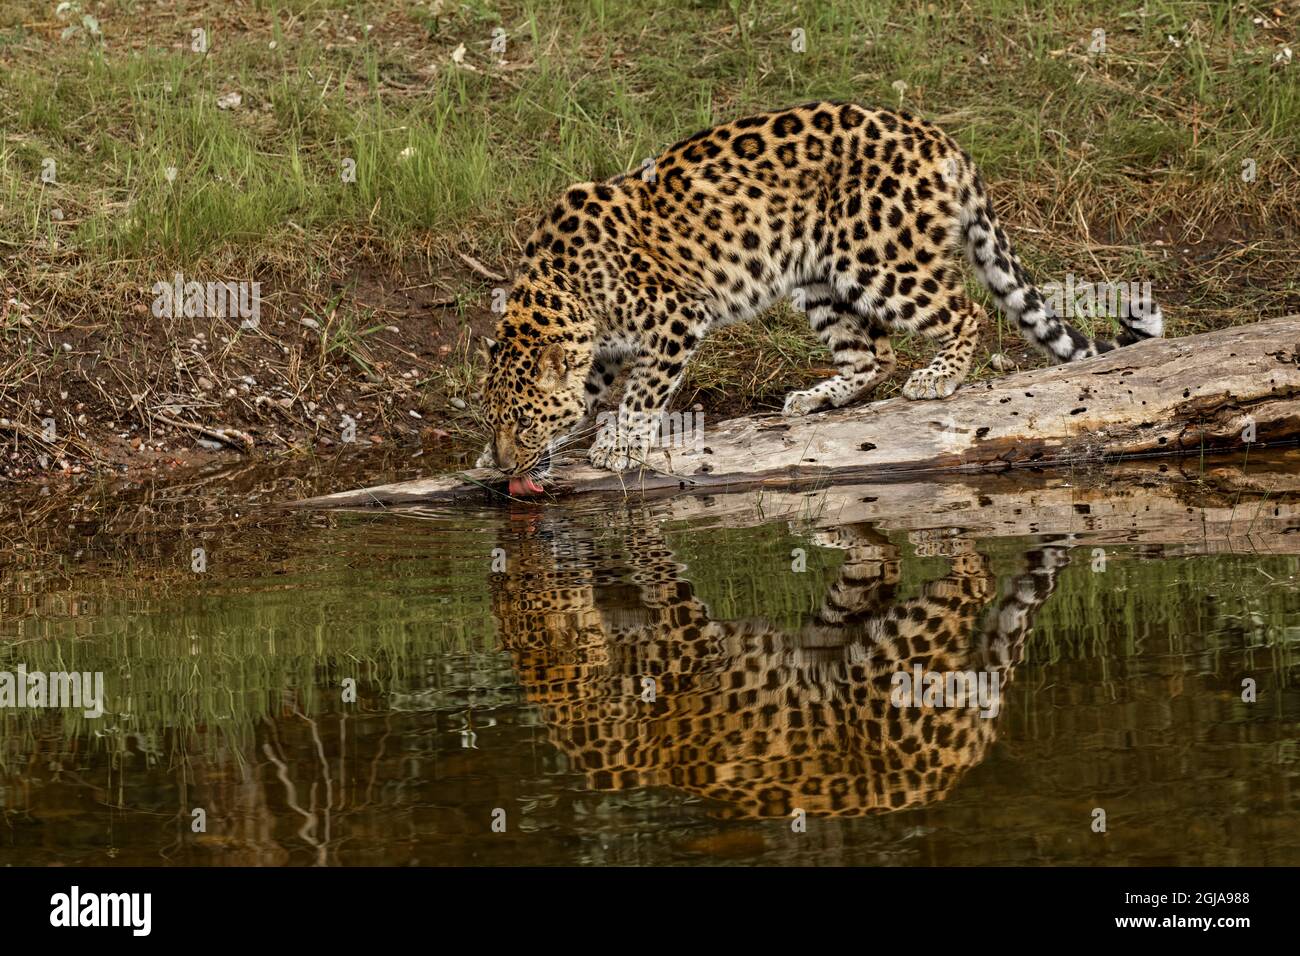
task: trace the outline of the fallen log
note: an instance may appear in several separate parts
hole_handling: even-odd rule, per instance
[[[1300,554],[1300,448],[1259,453],[1243,463],[1243,456],[1185,460],[1181,466],[1150,460],[1130,460],[1087,472],[1049,470],[994,474],[950,474],[914,479],[826,484],[820,487],[743,490],[705,495],[679,495],[654,504],[656,520],[694,529],[750,527],[783,520],[797,533],[831,532],[864,523],[882,532],[906,534],[914,543],[939,542],[956,533],[983,541],[1006,538],[1071,536],[1078,546],[1155,548],[1167,556],[1226,553]],[[560,521],[608,520],[608,505],[593,496],[570,496],[546,512]],[[445,521],[450,511],[444,501],[399,506],[402,516]]]
[[[577,464],[557,467],[549,495],[718,493],[757,488],[794,488],[860,481],[905,481],[928,475],[1009,470],[1018,466],[1070,467],[1142,456],[1174,456],[1294,442],[1300,438],[1300,319],[1298,315],[1181,338],[1150,340],[1079,362],[1021,372],[964,386],[948,399],[923,402],[897,398],[789,419],[776,414],[751,415],[705,427],[702,439],[687,447],[655,449],[642,467],[618,475]],[[474,470],[324,496],[294,503],[311,508],[409,504],[504,496],[504,483],[492,469]]]

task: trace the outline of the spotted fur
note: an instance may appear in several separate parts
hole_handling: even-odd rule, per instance
[[[855,816],[922,806],[945,798],[969,770],[984,760],[996,739],[1003,715],[981,717],[976,707],[898,707],[890,700],[893,675],[917,666],[936,671],[997,671],[1003,702],[1023,657],[1035,615],[1053,593],[1059,571],[1069,563],[1063,541],[1028,550],[1025,571],[1007,580],[1000,597],[988,561],[967,537],[914,532],[915,552],[945,559],[948,572],[922,585],[915,597],[900,593],[900,548],[867,524],[818,534],[817,543],[844,551],[844,560],[816,614],[795,630],[760,619],[718,620],[700,600],[654,521],[634,519],[614,536],[567,524],[509,542],[515,558],[493,581],[493,612],[528,701],[538,707],[552,743],[590,787],[601,791],[663,786],[711,800],[722,817],[787,817],[796,808],[818,816]]]
[[[970,156],[936,125],[902,112],[823,102],[744,118],[703,131],[669,148],[646,171],[572,186],[534,229],[490,351],[484,397],[492,439],[480,462],[517,476],[544,474],[553,442],[573,432],[607,396],[620,373],[628,375],[617,428],[602,428],[589,453],[593,464],[618,471],[643,458],[650,445],[655,417],[665,409],[701,339],[718,326],[750,319],[790,295],[833,356],[837,375],[786,397],[784,413],[796,416],[853,402],[890,375],[896,364],[889,336],[899,332],[919,333],[939,344],[934,361],[912,373],[901,391],[911,399],[951,396],[971,368],[983,314],[961,286],[963,252],[1000,307],[1026,338],[1056,361],[1070,361],[1162,334],[1161,310],[1152,301],[1127,302],[1116,339],[1091,339],[1055,315],[1012,249]]]

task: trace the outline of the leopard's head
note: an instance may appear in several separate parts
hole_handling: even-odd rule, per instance
[[[487,341],[488,367],[483,387],[484,419],[490,433],[484,463],[494,466],[508,476],[532,479],[543,475],[551,468],[552,442],[570,433],[585,415],[584,388],[586,373],[580,352],[565,343],[553,341],[529,342],[513,337],[500,342]]]

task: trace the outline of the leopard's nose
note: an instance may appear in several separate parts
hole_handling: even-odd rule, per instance
[[[513,469],[516,463],[516,457],[513,447],[509,447],[506,443],[497,440],[494,445],[494,452],[498,468],[504,471],[509,471]]]

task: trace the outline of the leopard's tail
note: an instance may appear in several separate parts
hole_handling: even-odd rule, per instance
[[[1121,329],[1117,337],[1092,339],[1060,317],[1028,276],[998,220],[979,176],[974,173],[959,213],[961,233],[969,260],[1005,315],[1016,324],[1023,337],[1059,363],[1091,356],[1146,339],[1163,336],[1163,319],[1160,307],[1149,295],[1130,296],[1125,290],[1116,298],[1116,313]]]

